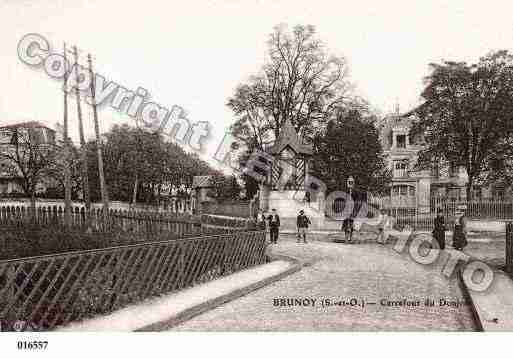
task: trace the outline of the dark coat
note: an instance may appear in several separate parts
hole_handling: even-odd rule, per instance
[[[432,233],[435,240],[439,243],[440,249],[444,249],[445,247],[445,230],[446,230],[444,217],[442,216],[436,216],[434,220],[434,228]]]
[[[298,215],[297,218],[297,227],[300,228],[308,228],[309,224],[311,224],[310,220],[309,219],[306,215]]]
[[[367,202],[367,193],[356,189],[349,191],[349,189],[346,189],[346,193],[351,193],[351,197],[353,201],[353,207],[352,212],[350,216],[350,218],[356,218],[358,215],[363,205],[363,204]]]
[[[464,217],[460,217],[456,222],[455,224],[453,238],[453,247],[457,249],[461,249],[463,248],[468,244],[466,236],[466,220]]]
[[[273,221],[272,220],[273,215],[269,215],[267,219],[268,219],[269,223],[269,227],[271,227],[275,228],[280,227],[280,220],[279,215],[276,214],[276,219],[277,220]]]

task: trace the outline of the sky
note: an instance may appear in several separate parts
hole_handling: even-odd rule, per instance
[[[225,132],[235,118],[225,104],[237,85],[258,71],[265,59],[266,41],[274,26],[281,23],[313,25],[331,53],[345,57],[349,63],[350,79],[356,86],[357,93],[367,99],[374,108],[382,114],[392,113],[397,103],[401,111],[407,111],[419,103],[424,78],[429,72],[428,63],[449,60],[473,62],[492,50],[513,48],[513,5],[508,1],[433,0],[429,1],[360,1],[218,0],[158,1],[78,0],[34,1],[22,0],[0,0],[0,82],[3,88],[0,97],[0,125],[30,120],[40,121],[52,127],[63,119],[62,83],[49,78],[42,69],[32,69],[17,58],[17,44],[26,33],[39,33],[59,52],[64,41],[77,46],[85,53],[93,54],[96,71],[132,90],[142,87],[148,90],[153,101],[170,108],[175,105],[185,108],[191,122],[208,121],[212,127],[212,134],[201,156],[210,161]],[[115,123],[134,123],[128,115],[106,108],[100,111],[101,130],[106,131]],[[89,110],[86,106],[86,136],[91,137],[94,133]],[[76,119],[71,117],[71,130],[77,139]]]

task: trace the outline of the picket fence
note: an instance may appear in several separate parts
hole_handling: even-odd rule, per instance
[[[107,224],[101,208],[92,208],[87,216],[84,206],[72,206],[71,217],[71,228],[82,230],[89,229],[96,232],[114,230],[147,234],[156,234],[168,232],[181,236],[188,234],[197,234],[201,232],[201,220],[199,216],[195,216],[184,213],[176,213],[170,212],[164,213],[135,210],[110,210]],[[65,226],[64,207],[59,204],[44,206],[38,205],[33,216],[28,204],[7,205],[0,203],[0,225],[24,225],[30,223],[45,226]]]
[[[441,209],[448,225],[449,229],[452,229],[458,212],[463,209],[467,218],[475,220],[498,220],[502,221],[509,220],[513,220],[513,201],[485,200],[472,200],[472,201],[443,198],[434,198],[430,199],[429,206],[420,207],[416,198],[402,198],[380,197],[368,195],[366,199],[359,203],[355,203],[354,207],[358,208],[364,208],[364,215],[368,217],[373,217],[379,214],[379,211],[383,211],[392,218],[398,227],[410,226],[417,229],[432,229],[438,209]],[[326,214],[334,219],[344,215],[348,215],[345,211],[345,203],[342,199],[331,203],[327,203],[326,208]]]

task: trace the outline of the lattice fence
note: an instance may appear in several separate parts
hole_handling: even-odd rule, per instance
[[[183,289],[240,270],[259,264],[265,263],[265,232],[238,232],[231,234],[157,242],[145,244],[77,252],[24,259],[0,261],[0,318],[5,322],[23,321],[28,326],[41,330],[47,330],[75,321],[112,311],[128,304],[153,296]]]

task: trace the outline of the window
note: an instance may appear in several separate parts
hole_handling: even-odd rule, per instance
[[[456,177],[458,175],[459,169],[454,163],[450,163],[448,167],[448,176],[451,177]]]
[[[397,148],[406,148],[406,135],[398,135],[396,136]]]
[[[418,141],[417,136],[409,135],[408,134],[409,144],[413,145],[417,144]]]
[[[392,188],[392,195],[395,196],[400,196],[404,197],[406,196],[411,197],[415,197],[415,188],[414,186],[406,185],[397,185]]]
[[[47,142],[50,144],[55,144],[55,132],[48,129],[46,129],[47,138]]]
[[[408,161],[406,160],[403,160],[399,161],[395,161],[395,169],[398,170],[406,170],[408,166]]]

